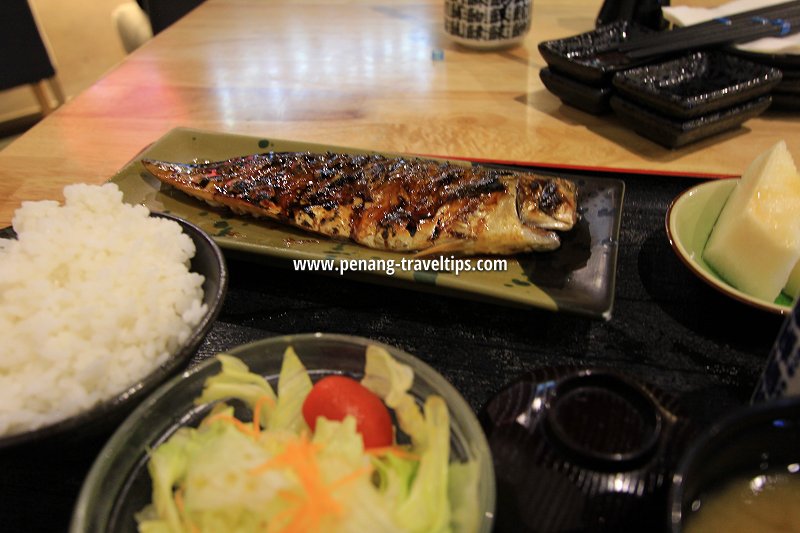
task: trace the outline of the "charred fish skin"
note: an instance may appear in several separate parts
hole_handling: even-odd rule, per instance
[[[553,250],[560,246],[558,231],[568,231],[577,221],[578,192],[574,184],[567,179],[475,166],[466,166],[426,159],[333,153],[270,152],[205,163],[187,164],[143,159],[143,166],[161,181],[214,206],[224,206],[236,213],[271,219],[336,239],[348,239],[371,248],[419,253],[500,254]]]

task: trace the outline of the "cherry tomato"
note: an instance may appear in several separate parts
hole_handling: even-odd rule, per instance
[[[388,409],[380,398],[357,381],[345,376],[332,375],[324,377],[314,385],[304,402],[302,412],[307,423],[314,431],[317,418],[321,416],[330,420],[342,420],[348,415],[355,417],[357,430],[362,436],[365,448],[389,446],[393,444],[393,425]]]

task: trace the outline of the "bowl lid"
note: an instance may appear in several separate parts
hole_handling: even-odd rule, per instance
[[[480,416],[493,455],[497,486],[497,505],[495,523],[500,530],[530,531],[619,530],[646,530],[652,527],[654,517],[666,517],[668,481],[686,441],[694,430],[676,398],[618,372],[598,368],[550,367],[529,372],[503,390],[486,405]]]

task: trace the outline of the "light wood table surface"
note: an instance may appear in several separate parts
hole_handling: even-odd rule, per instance
[[[0,227],[10,224],[12,213],[23,200],[60,199],[63,185],[74,182],[103,183],[144,147],[177,126],[387,151],[518,162],[549,166],[587,167],[651,173],[705,175],[739,175],[754,157],[780,139],[796,140],[800,131],[798,116],[770,112],[747,122],[743,128],[676,150],[667,150],[622,127],[613,116],[596,117],[566,106],[544,88],[538,74],[544,63],[536,48],[539,42],[592,30],[601,0],[534,0],[532,31],[521,46],[498,52],[477,52],[452,44],[442,30],[442,1],[210,0],[133,53],[94,85],[57,110],[0,153]],[[432,59],[433,50],[443,50],[443,60]]]

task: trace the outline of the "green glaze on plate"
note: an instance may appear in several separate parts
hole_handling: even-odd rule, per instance
[[[715,223],[728,197],[738,182],[738,179],[723,179],[701,183],[691,188],[681,194],[673,201],[668,210],[666,220],[667,233],[673,249],[690,270],[711,286],[729,296],[751,306],[779,314],[787,314],[791,312],[792,298],[782,293],[774,302],[763,300],[745,293],[730,285],[709,266],[702,257],[702,253]]]
[[[398,267],[392,275],[380,270],[344,272],[343,276],[370,282],[404,286],[415,289],[503,304],[565,312],[606,319],[610,318],[614,295],[618,236],[624,190],[624,183],[616,179],[583,177],[560,173],[578,183],[581,219],[574,229],[563,236],[561,249],[553,252],[524,254],[508,257],[506,271],[456,273],[445,271],[403,271]],[[143,204],[153,211],[169,212],[190,221],[209,233],[223,249],[252,255],[294,269],[293,259],[366,260],[394,260],[399,266],[401,258],[413,258],[413,254],[374,250],[352,243],[333,240],[274,222],[236,216],[222,209],[217,210],[161,183],[144,169],[139,160],[147,158],[186,163],[218,160],[267,151],[295,151],[361,153],[375,153],[358,149],[178,128],[171,131],[148,147],[111,179],[122,189],[126,202]],[[453,161],[454,165],[471,163]],[[327,272],[333,276],[341,276],[335,272]],[[470,258],[474,264],[479,258]]]

